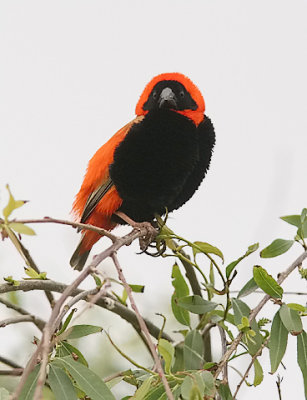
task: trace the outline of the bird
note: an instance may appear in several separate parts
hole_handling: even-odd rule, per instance
[[[132,223],[153,222],[155,215],[163,215],[177,209],[187,202],[198,188],[209,168],[215,142],[215,130],[209,117],[205,115],[205,102],[200,90],[187,76],[178,72],[158,74],[146,85],[137,103],[135,110],[136,117],[113,135],[90,159],[82,185],[74,200],[72,211],[77,222],[89,224],[111,231],[119,224]],[[81,240],[70,260],[71,267],[82,271],[92,246],[103,236],[93,231],[83,229]]]

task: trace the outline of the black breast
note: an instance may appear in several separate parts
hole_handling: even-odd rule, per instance
[[[110,175],[123,201],[120,210],[136,221],[149,221],[153,219],[155,213],[164,214],[166,208],[171,211],[179,207],[191,197],[199,185],[204,176],[209,164],[214,141],[205,140],[203,130],[200,136],[200,131],[191,120],[182,115],[170,110],[158,110],[149,112],[141,122],[133,126],[125,138],[115,150],[113,163],[110,167]]]

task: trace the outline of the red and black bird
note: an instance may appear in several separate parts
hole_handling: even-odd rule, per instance
[[[78,221],[111,230],[119,223],[126,223],[115,214],[120,211],[136,222],[151,222],[156,214],[163,215],[166,209],[170,212],[180,207],[190,199],[201,183],[209,167],[215,140],[214,128],[209,118],[204,115],[205,109],[204,100],[199,90],[189,78],[179,73],[164,73],[153,78],[146,86],[136,106],[136,118],[123,127],[100,148],[89,162],[84,180],[73,204],[73,211]],[[81,271],[93,245],[102,237],[97,233],[88,230],[82,232],[82,238],[70,262],[72,267]]]

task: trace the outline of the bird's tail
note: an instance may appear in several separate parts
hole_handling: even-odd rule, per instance
[[[86,262],[92,247],[103,235],[99,234],[99,233],[88,230],[84,230],[82,233],[82,237],[77,247],[70,260],[71,267],[79,271],[82,270]],[[100,226],[108,231],[112,229],[117,225],[109,219],[103,219],[101,218],[99,222],[92,220],[89,220],[88,224],[89,223],[96,226]]]
[[[71,267],[79,271],[81,271],[83,268],[86,262],[92,247],[101,237],[102,236],[94,232],[88,231],[84,233],[83,233],[80,241],[77,247],[70,260],[70,263]]]

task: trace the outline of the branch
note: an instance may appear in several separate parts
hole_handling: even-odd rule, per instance
[[[150,334],[146,325],[144,321],[139,312],[133,297],[131,288],[128,284],[126,280],[119,262],[115,252],[114,252],[112,256],[113,261],[117,270],[119,278],[123,284],[129,298],[132,309],[135,311],[140,327],[144,334],[150,349],[155,362],[155,367],[159,374],[165,389],[168,399],[174,400],[174,398],[167,380],[164,373],[159,356],[158,355],[154,344],[151,339]]]
[[[0,322],[0,328],[6,327],[7,325],[20,323],[23,322],[33,322],[33,317],[30,315],[23,315],[25,316],[20,316],[12,318],[8,318],[1,321]]]
[[[234,351],[235,351],[240,342],[242,338],[243,334],[241,331],[231,344],[229,348],[222,358],[217,369],[215,374],[215,378],[217,378]],[[277,281],[279,285],[298,267],[299,267],[307,256],[307,251],[306,251],[300,255],[284,272],[280,273]],[[255,319],[255,318],[259,312],[271,297],[270,295],[265,295],[258,305],[251,311],[249,318],[249,322]]]
[[[253,365],[257,357],[261,355],[263,349],[267,344],[269,340],[269,336],[262,344],[258,350],[252,357],[252,359],[245,372],[241,380],[237,386],[235,394],[233,396],[233,400],[235,400],[237,394],[241,386],[248,376],[249,372]]]
[[[0,363],[2,363],[13,368],[21,369],[22,367],[13,361],[10,360],[2,356],[0,356]]]
[[[37,362],[37,358],[41,355],[41,364],[33,399],[34,400],[40,400],[42,395],[42,391],[46,378],[46,370],[48,362],[48,354],[50,350],[52,336],[58,327],[58,322],[57,318],[61,311],[62,306],[68,297],[72,295],[73,291],[86,279],[89,274],[93,272],[102,261],[108,257],[112,256],[116,251],[125,245],[131,244],[134,239],[145,237],[149,231],[145,228],[138,228],[123,237],[117,238],[111,246],[101,253],[95,256],[92,261],[78,276],[70,285],[66,287],[62,294],[55,304],[50,317],[44,328],[42,338],[35,352],[27,364],[22,375],[19,383],[13,395],[11,400],[17,400],[28,377]]]
[[[24,309],[9,302],[4,299],[0,298],[0,302],[9,308],[14,310],[19,313],[26,316],[30,316],[32,318],[32,322],[36,325],[38,329],[42,331],[45,324],[45,321],[44,321],[38,317],[33,315]]]
[[[9,222],[23,223],[21,224],[43,223],[53,223],[67,225],[84,230],[89,230],[97,233],[103,236],[105,236],[112,240],[112,242],[115,242],[118,238],[107,230],[88,224],[59,219],[55,219],[50,217],[45,217],[42,219],[36,219],[14,220]],[[1,219],[0,222],[1,224]]]
[[[68,285],[58,282],[50,280],[34,280],[19,281],[19,286],[15,286],[9,283],[0,284],[0,293],[5,293],[13,291],[23,291],[25,292],[35,290],[46,290],[54,292],[63,293],[68,286]],[[112,312],[118,315],[132,325],[136,330],[140,330],[136,316],[134,312],[119,302],[108,295],[100,298],[96,303],[96,305]],[[75,289],[71,292],[71,296],[74,297],[82,293],[81,299],[90,303],[92,299],[88,296],[94,295],[100,290],[96,288],[89,291],[85,291],[80,289]],[[151,335],[157,339],[161,330],[150,321],[144,318],[146,324]],[[162,337],[171,342],[174,340],[171,337],[165,333],[163,333]]]
[[[6,370],[0,370],[0,376],[18,376],[22,375],[23,371],[23,368],[14,368],[16,369]]]

